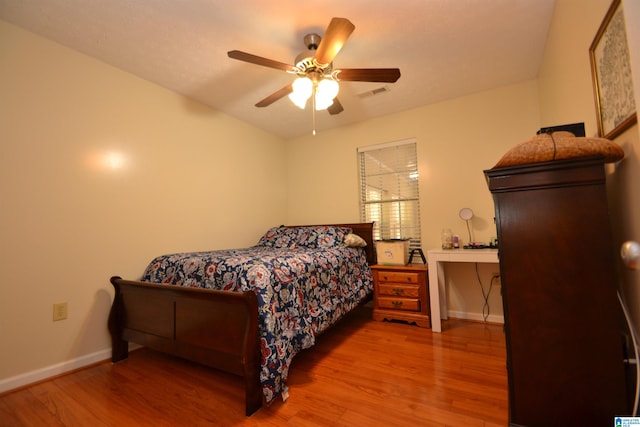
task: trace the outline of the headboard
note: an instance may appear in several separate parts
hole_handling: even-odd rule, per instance
[[[338,224],[341,226],[351,228],[353,231],[353,233],[361,237],[366,241],[367,245],[364,249],[365,249],[367,256],[367,260],[370,266],[377,263],[376,251],[375,244],[373,236],[373,230],[374,222],[369,223],[362,223],[342,224]]]
[[[375,244],[373,236],[373,229],[374,223],[370,222],[368,223],[361,223],[339,224],[319,224],[324,225],[339,226],[344,227],[351,228],[353,233],[359,236],[364,239],[367,245],[364,249],[366,253],[368,264],[372,265],[377,263]],[[297,226],[286,226],[289,227],[299,227]]]

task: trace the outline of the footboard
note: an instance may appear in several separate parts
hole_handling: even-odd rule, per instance
[[[262,406],[262,392],[259,379],[260,363],[260,351],[258,333],[258,313],[257,298],[254,292],[230,292],[173,286],[126,280],[119,277],[112,277],[111,281],[116,291],[108,322],[112,340],[112,361],[116,362],[128,358],[128,341],[134,342],[143,346],[190,360],[243,377],[245,382],[246,402],[246,414],[250,415]]]

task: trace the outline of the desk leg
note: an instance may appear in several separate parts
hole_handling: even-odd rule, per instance
[[[437,262],[438,286],[440,295],[439,301],[440,305],[440,314],[441,319],[448,320],[448,303],[447,299],[446,278],[444,270],[445,268],[445,262]]]
[[[432,332],[441,332],[440,298],[439,288],[438,271],[440,268],[441,262],[432,262],[430,259],[428,272],[429,278],[430,308],[430,315]],[[431,268],[436,264],[437,268]]]

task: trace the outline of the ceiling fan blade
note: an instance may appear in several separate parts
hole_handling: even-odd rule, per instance
[[[277,69],[289,72],[296,72],[293,66],[288,64],[269,59],[244,52],[236,50],[231,50],[233,51],[228,51],[228,55],[230,58],[254,64],[258,65]]]
[[[316,62],[322,66],[330,64],[342,48],[344,44],[356,27],[346,18],[339,18],[333,17],[316,51],[315,56]]]
[[[394,83],[400,78],[401,74],[399,68],[383,68],[379,69],[342,69],[334,71],[336,78],[340,81],[351,81],[374,82],[383,82]]]
[[[274,102],[290,94],[293,90],[292,84],[289,84],[270,95],[262,100],[255,104],[256,107],[265,107],[270,105]]]
[[[327,112],[328,111],[330,115],[335,115],[341,113],[344,109],[337,97],[333,99],[333,104],[327,108]]]

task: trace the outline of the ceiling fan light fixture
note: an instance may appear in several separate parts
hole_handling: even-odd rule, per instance
[[[333,100],[337,95],[339,91],[339,87],[338,83],[334,79],[326,78],[319,81],[317,85],[316,92],[316,110],[323,110],[327,108],[333,104]]]
[[[292,85],[293,91],[289,95],[289,97],[294,104],[303,110],[305,108],[307,100],[311,97],[313,89],[313,83],[309,78],[305,77],[300,77],[295,80]]]
[[[320,97],[321,96],[317,96],[316,98],[315,107],[316,110],[325,110],[333,104],[333,99]]]
[[[302,109],[306,107],[307,100],[315,93],[315,110],[321,110],[326,109],[333,104],[333,100],[337,95],[339,90],[339,86],[338,82],[330,78],[324,78],[316,82],[308,77],[299,77],[293,82],[292,87],[293,91],[288,96],[296,106]]]

